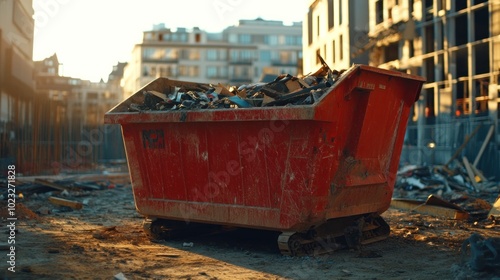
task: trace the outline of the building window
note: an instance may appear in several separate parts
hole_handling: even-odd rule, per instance
[[[409,56],[410,58],[414,57],[415,50],[414,47],[414,42],[413,40],[409,40],[408,42],[409,50]]]
[[[336,52],[335,40],[333,40],[332,43],[332,62],[335,63],[336,55],[335,51]]]
[[[165,77],[166,75],[166,68],[162,66],[157,67],[159,68],[159,76],[161,77]]]
[[[308,43],[309,45],[312,44],[313,38],[312,40],[313,28],[313,20],[312,16],[313,10],[310,6],[308,13],[307,24],[308,30]]]
[[[206,55],[206,59],[210,61],[225,60],[226,58],[226,54],[225,50],[212,49],[208,49]]]
[[[279,39],[277,35],[266,35],[264,39],[264,43],[268,45],[278,45],[279,41]]]
[[[399,57],[399,42],[395,42],[390,44],[384,48],[384,53],[385,61],[383,62],[387,62],[397,60]]]
[[[296,36],[289,35],[285,36],[285,43],[286,45],[295,46],[301,46],[302,44],[302,37],[300,36]]]
[[[248,50],[243,50],[241,51],[240,52],[240,56],[241,60],[246,61],[251,61],[253,58],[252,51]]]
[[[200,56],[200,54],[199,50],[195,49],[191,49],[190,51],[189,49],[189,60],[199,60]]]
[[[199,76],[199,70],[198,66],[189,66],[181,65],[183,66],[179,66],[178,71],[179,69],[179,75],[182,76],[196,77]]]
[[[260,60],[263,61],[270,61],[271,59],[271,51],[269,50],[264,50],[260,51]]]
[[[317,26],[316,24],[317,28],[317,36],[320,36],[320,17],[318,14],[317,19]]]
[[[434,51],[435,44],[434,25],[430,25],[430,26],[425,27],[424,31],[425,37],[425,53],[435,52]]]
[[[344,48],[343,39],[343,35],[340,35],[339,38],[339,59],[342,60],[343,60],[343,46]]]
[[[296,63],[296,58],[293,52],[287,51],[281,51],[280,54],[280,63],[285,64],[292,64]]]
[[[217,54],[217,50],[212,49],[208,49],[210,50],[207,50],[207,54],[205,55],[207,55],[206,59],[210,61],[214,61],[218,59]]]
[[[217,67],[215,66],[208,66],[207,69],[207,77],[209,78],[213,78],[217,77]]]
[[[375,4],[375,12],[376,24],[382,23],[383,21],[383,8],[384,10],[383,4],[383,0],[377,0]]]
[[[238,42],[242,44],[250,44],[251,42],[251,35],[249,34],[239,34],[238,38]]]
[[[197,33],[196,35],[195,33],[195,42],[199,43],[201,40],[201,34]]]
[[[316,52],[316,64],[320,64],[321,62],[319,58],[321,54],[321,53],[320,49],[317,49]]]
[[[214,66],[208,66],[207,69],[207,78],[227,78],[227,69],[226,67]]]
[[[237,78],[249,79],[251,78],[250,73],[251,71],[249,67],[235,67],[234,70],[234,77]]]
[[[333,28],[334,24],[334,13],[333,0],[328,0],[328,6],[327,4],[328,14],[328,25],[329,29]]]
[[[231,43],[237,43],[238,39],[238,38],[237,34],[229,34],[228,37],[228,42]]]
[[[341,25],[343,20],[343,16],[342,1],[344,0],[338,0],[339,2],[339,25]]]
[[[149,59],[153,58],[153,56],[155,52],[154,48],[144,48],[143,51],[143,59]]]
[[[231,50],[231,55],[230,60],[234,62],[248,62],[252,60],[253,58],[253,52],[250,50]]]

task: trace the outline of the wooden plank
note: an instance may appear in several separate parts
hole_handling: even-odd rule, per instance
[[[492,136],[494,131],[494,125],[491,125],[486,137],[472,165],[474,167],[476,167],[481,157],[484,152],[488,143]]]
[[[481,180],[482,183],[488,182],[489,181],[480,170],[479,170],[473,165],[471,165],[471,169],[473,170],[474,174],[478,176]]]
[[[462,159],[467,172],[469,178],[476,192],[478,192],[478,185],[475,178],[475,175],[469,162],[467,158],[467,157],[464,156]]]
[[[39,180],[38,178],[34,180],[34,183],[46,186],[59,190],[64,191],[64,190],[69,191],[70,189],[70,188],[54,183],[46,180],[40,179]]]
[[[478,131],[481,126],[481,124],[479,124],[471,134],[466,136],[464,141],[461,146],[457,149],[453,155],[444,166],[447,167],[452,161],[458,157],[461,152],[466,146],[470,140]]]
[[[167,99],[167,95],[163,93],[153,90],[148,90],[150,91],[145,91],[147,92],[153,95],[154,95],[159,98],[163,99],[165,102]]]
[[[81,202],[73,201],[55,197],[50,197],[48,198],[50,202],[56,205],[69,207],[75,209],[79,210],[83,208],[83,204]]]

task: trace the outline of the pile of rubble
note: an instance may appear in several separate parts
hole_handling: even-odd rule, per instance
[[[54,176],[49,176],[49,178],[41,177],[23,177],[16,178],[16,202],[24,202],[25,200],[38,199],[49,201],[52,207],[42,206],[34,209],[35,213],[44,215],[59,212],[64,212],[76,210],[81,210],[89,201],[85,198],[95,191],[120,188],[130,184],[128,173],[118,173],[114,174],[89,174],[85,175],[68,177]],[[0,193],[0,200],[6,200],[8,196],[6,186],[4,192]],[[0,181],[0,187],[5,185],[6,181]]]
[[[175,87],[168,87],[162,92],[151,90],[147,90],[143,91],[144,97],[144,102],[140,104],[131,103],[128,110],[138,112],[152,110],[159,111],[204,109],[245,108],[269,106],[282,106],[305,105],[314,104],[338,79],[344,71],[331,70],[321,57],[322,67],[318,70],[301,78],[293,76],[289,74],[283,74],[277,77],[274,81],[267,83],[257,83],[238,86],[225,86],[219,83],[217,86],[198,84],[198,90],[187,89],[183,86]]]
[[[430,198],[443,200],[439,204],[451,203],[456,205],[456,209],[467,213],[467,218],[474,220],[480,220],[488,218],[493,203],[499,194],[500,188],[500,184],[490,178],[486,178],[477,168],[470,166],[466,160],[464,165],[458,161],[454,161],[453,168],[446,165],[438,166],[420,166],[410,165],[402,167],[398,172],[393,197],[397,199],[411,199],[424,201]]]

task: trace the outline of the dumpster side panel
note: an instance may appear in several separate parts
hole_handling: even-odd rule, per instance
[[[374,212],[383,212],[389,207],[394,185],[394,177],[399,159],[402,141],[410,108],[420,91],[421,81],[400,76],[389,75],[368,69],[358,68],[357,71],[349,73],[345,82],[334,88],[333,93],[338,98],[338,102],[334,103],[339,113],[339,124],[337,141],[335,150],[341,154],[334,164],[334,170],[331,177],[330,195],[327,218],[346,216]]]
[[[311,180],[314,165],[311,159],[314,150],[310,143],[316,133],[315,122],[309,121],[267,121],[263,122],[228,122],[212,123],[208,126],[201,123],[148,123],[141,125],[124,125],[124,139],[131,156],[129,160],[136,204],[139,212],[147,216],[266,228],[280,229],[293,227],[310,215],[311,209],[304,208],[305,202],[312,193]]]

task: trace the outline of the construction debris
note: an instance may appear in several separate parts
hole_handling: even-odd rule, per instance
[[[200,84],[197,90],[181,86],[167,87],[161,92],[153,90],[147,90],[143,91],[144,97],[142,104],[133,103],[129,105],[129,111],[135,111],[139,112],[153,110],[161,111],[178,110],[241,108],[280,106],[307,105],[317,102],[321,97],[339,78],[343,71],[331,70],[321,57],[318,58],[322,61],[322,67],[317,71],[301,78],[293,76],[289,74],[283,74],[279,76],[273,81],[269,83],[261,83],[245,84],[238,87],[234,86],[225,86],[221,84],[207,86]]]
[[[414,210],[421,213],[425,213],[446,218],[479,220],[486,219],[491,208],[492,197],[496,197],[499,193],[500,187],[498,183],[491,181],[487,178],[464,157],[461,162],[455,159],[453,168],[445,166],[412,166],[410,165],[402,167],[397,174],[397,180],[395,186],[394,199],[391,204],[395,207],[401,207],[407,210]],[[439,205],[435,205],[436,199],[440,199]],[[434,199],[431,203],[427,202],[428,198]],[[444,206],[443,202],[450,203]]]
[[[66,191],[68,190],[68,187],[64,186],[54,182],[46,181],[48,180],[38,179],[38,178],[34,180],[35,184],[38,184],[52,188],[57,190]]]
[[[70,208],[79,210],[83,208],[83,204],[81,202],[73,201],[65,199],[54,197],[49,197],[48,200],[52,203],[56,205],[70,207]]]
[[[491,209],[489,213],[488,212],[488,217],[493,218],[495,220],[500,220],[500,195],[496,200]]]
[[[465,220],[469,218],[469,214],[465,210],[458,206],[452,203],[446,201],[433,195],[429,195],[426,201],[419,200],[397,199],[393,199],[391,202],[391,207],[399,209],[407,210],[423,214],[428,214],[428,215],[441,217],[449,219],[461,220]]]
[[[477,233],[473,233],[462,245],[462,254],[466,257],[468,257],[468,263],[472,269],[476,271],[493,270],[500,268],[500,238],[485,238]]]

